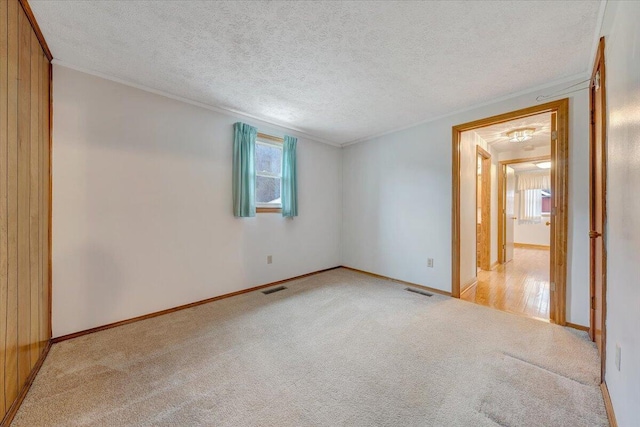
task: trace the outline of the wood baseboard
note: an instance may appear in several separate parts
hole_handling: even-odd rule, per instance
[[[427,291],[435,293],[446,296],[451,296],[451,293],[437,289],[426,286],[413,283],[381,275],[350,267],[342,265],[341,267],[352,271],[371,276],[377,278],[387,280],[394,282],[403,284],[423,289]]]
[[[50,342],[55,343],[72,339],[89,334],[147,319],[172,313],[181,310],[187,309],[219,300],[243,294],[295,280],[314,275],[335,269],[340,268],[340,266],[334,267],[309,273],[291,278],[270,283],[218,296],[155,312],[120,321],[69,334],[53,338]]]
[[[550,250],[550,246],[548,245],[538,245],[532,244],[518,243],[514,243],[514,247],[520,248],[531,249]]]
[[[613,407],[608,388],[604,380],[600,385],[607,414],[608,419],[611,427],[618,427]]]
[[[462,295],[466,292],[470,290],[472,287],[478,283],[477,277],[472,278],[472,279],[461,285],[461,290],[460,295]]]
[[[497,261],[493,263],[490,268],[491,272],[493,270],[501,264],[499,263],[501,262]]]
[[[589,331],[589,327],[568,322],[566,322],[564,326],[572,328],[579,330],[588,332]]]
[[[0,423],[0,427],[9,427],[18,411],[28,392],[35,378],[46,358],[51,347],[52,342],[49,340],[42,353],[30,373],[24,385],[16,398],[11,405],[4,417]]]

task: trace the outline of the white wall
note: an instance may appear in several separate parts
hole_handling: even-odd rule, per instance
[[[607,226],[605,236],[607,252],[607,309],[606,328],[607,338],[606,380],[619,426],[628,427],[640,425],[640,323],[640,197],[640,106],[640,29],[638,25],[640,2],[616,2],[608,1],[604,24],[606,81],[608,116],[608,128]],[[617,370],[615,365],[616,343],[621,347],[621,371]]]
[[[523,244],[536,245],[550,246],[550,226],[548,226],[544,223],[551,220],[549,216],[543,216],[541,222],[536,224],[521,224],[516,219],[514,226],[514,242]],[[520,194],[516,190],[514,201],[516,207],[518,207],[520,202]]]
[[[461,292],[475,281],[477,274],[477,203],[476,199],[477,175],[477,145],[491,153],[491,174],[490,221],[491,225],[490,238],[491,249],[490,254],[490,264],[497,262],[497,230],[498,226],[497,215],[497,185],[498,157],[484,139],[473,131],[469,131],[461,133],[461,154],[460,158],[461,180],[460,210],[461,222],[460,228],[461,286]]]
[[[346,147],[343,158],[343,263],[348,266],[446,291],[451,291],[451,193],[452,177],[451,131],[452,126],[534,105],[536,96],[569,86],[571,82],[562,86],[520,96],[416,126]],[[588,212],[588,148],[589,140],[588,92],[582,91],[570,95],[570,192],[569,204],[567,321],[588,326],[589,318]],[[427,258],[435,258],[434,268],[427,268]]]
[[[460,275],[461,291],[476,279],[477,265],[477,202],[476,198],[477,180],[477,146],[487,147],[482,145],[483,140],[473,131],[461,133],[460,144],[460,168],[461,172],[460,177],[461,186],[460,205],[460,215],[461,219],[460,230],[460,253],[461,267]]]
[[[340,265],[341,193],[341,149],[300,138],[298,147],[299,195],[299,217],[293,220],[274,214],[260,214],[255,218],[236,219],[232,213],[232,124],[238,119],[59,66],[54,66],[53,183],[53,337],[331,267]],[[253,122],[262,131],[282,136],[284,130]],[[273,264],[266,265],[266,255],[273,255]]]
[[[541,223],[531,224],[526,223],[522,224],[518,221],[515,221],[514,228],[514,242],[524,244],[535,245],[550,246],[550,227],[545,224],[550,221],[550,217],[547,215],[543,215]],[[514,201],[516,208],[517,213],[520,205],[520,192],[516,191]],[[550,151],[550,148],[544,147],[539,147],[545,149],[540,151]],[[526,156],[521,158],[526,158]],[[534,155],[538,156],[539,154]]]

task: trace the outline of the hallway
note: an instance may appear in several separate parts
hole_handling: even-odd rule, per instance
[[[515,247],[514,252],[514,258],[511,262],[495,267],[493,271],[478,271],[478,282],[462,293],[461,299],[500,310],[530,317],[549,322],[549,249]]]

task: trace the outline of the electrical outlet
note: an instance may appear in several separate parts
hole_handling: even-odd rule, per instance
[[[615,363],[615,365],[618,371],[620,371],[621,367],[621,348],[619,344],[616,344]]]
[[[432,268],[433,268],[434,264],[434,259],[432,258],[428,258],[427,263],[427,267]]]
[[[272,264],[272,255],[268,255],[267,258],[267,264]]]

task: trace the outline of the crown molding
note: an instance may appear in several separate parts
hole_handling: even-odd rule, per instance
[[[54,58],[52,64],[81,72],[151,93],[229,116],[248,120],[255,124],[259,123],[280,128],[292,132],[292,136],[301,137],[316,142],[340,148],[372,140],[387,135],[430,123],[452,116],[487,106],[532,93],[538,92],[545,89],[581,79],[589,78],[590,75],[588,71],[559,79],[531,88],[513,93],[468,107],[411,124],[367,136],[343,143],[328,140],[286,125],[241,112],[204,103],[143,85],[135,83],[100,72],[80,67]]]
[[[431,118],[415,123],[361,138],[341,144],[344,147],[368,141],[387,135],[416,127],[422,125],[430,123],[452,116],[495,104],[525,95],[541,91],[545,89],[582,79],[589,79],[590,73],[586,71],[577,74],[552,81],[547,83],[510,94],[484,102],[480,103],[458,110]]]
[[[140,90],[195,106],[228,116],[250,121],[252,125],[257,124],[263,124],[269,126],[274,126],[290,132],[292,136],[300,137],[312,141],[329,145],[336,147],[342,147],[339,143],[315,136],[304,131],[287,125],[245,113],[204,103],[143,85],[132,82],[100,72],[80,67],[70,63],[54,58],[52,64],[70,69],[111,81]]]
[[[592,43],[591,54],[587,63],[586,66],[587,73],[589,73],[589,79],[591,76],[591,72],[598,48],[604,20],[605,13],[608,1],[609,0],[600,0],[600,5],[596,22],[596,26]]]

